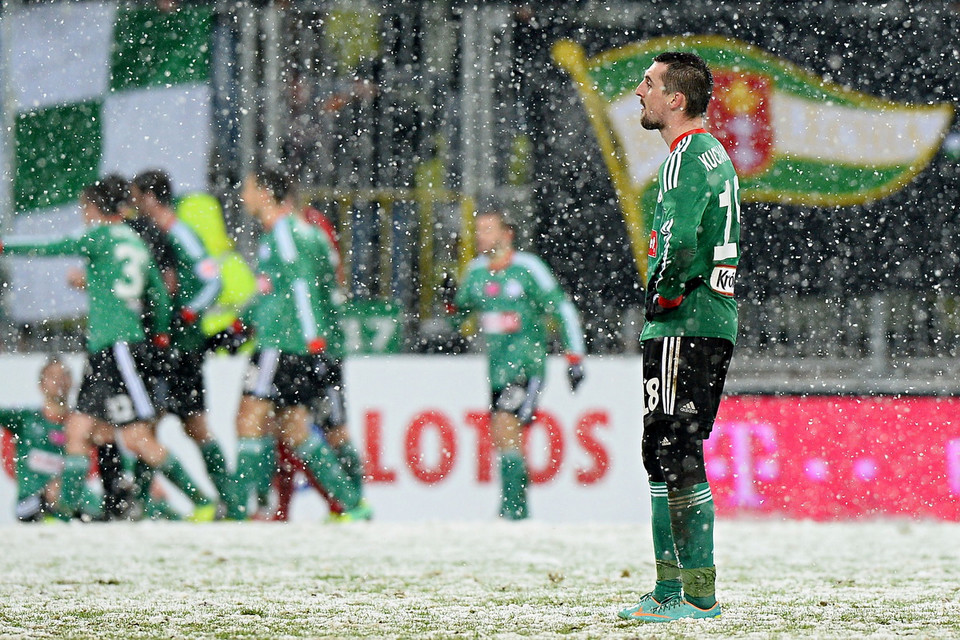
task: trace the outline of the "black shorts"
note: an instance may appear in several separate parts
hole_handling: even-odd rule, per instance
[[[313,420],[324,432],[329,432],[346,424],[346,413],[342,366],[340,362],[332,359],[323,358],[315,360],[316,364],[315,373],[319,388],[319,393],[313,404]]]
[[[667,337],[649,339],[643,342],[643,388],[644,426],[663,421],[688,423],[704,439],[708,436],[714,424],[733,350],[733,343],[724,339],[700,337]]]
[[[528,378],[521,378],[500,389],[493,389],[491,395],[491,402],[490,409],[492,413],[508,413],[516,416],[522,425],[526,426],[532,421],[538,405],[540,392],[543,386],[543,379],[535,376]]]
[[[272,402],[278,408],[301,406],[310,407],[320,394],[320,388],[315,371],[316,356],[284,353],[272,348],[253,353],[247,370],[243,394]]]
[[[118,342],[108,348],[89,355],[77,399],[77,411],[118,426],[154,419],[157,415],[155,398],[151,387],[148,383],[152,369],[151,349],[144,342],[134,343]]]
[[[203,370],[205,355],[204,350],[190,351],[173,350],[170,355],[169,362],[169,367],[166,377],[166,396],[164,405],[167,411],[181,419],[191,416],[203,414],[206,409]]]

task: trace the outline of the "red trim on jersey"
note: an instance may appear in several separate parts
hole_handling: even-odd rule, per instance
[[[679,136],[671,143],[670,148],[671,153],[683,138],[695,134],[707,133],[709,132],[702,128],[696,128],[683,133]]]

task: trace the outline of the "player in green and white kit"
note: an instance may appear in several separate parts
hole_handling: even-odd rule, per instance
[[[568,362],[568,376],[571,390],[575,391],[584,376],[582,361],[585,349],[582,331],[577,311],[558,284],[547,266],[536,256],[513,249],[514,231],[502,211],[492,210],[476,215],[476,242],[480,256],[469,264],[458,288],[454,303],[456,309],[455,324],[459,325],[471,313],[478,317],[480,330],[485,339],[489,363],[488,371],[491,390],[491,429],[494,442],[499,452],[501,476],[501,517],[513,520],[523,519],[529,516],[526,491],[528,476],[522,450],[522,429],[532,421],[544,380],[548,345],[547,323],[551,318],[558,323]]]
[[[191,228],[179,219],[173,207],[172,181],[163,171],[151,170],[139,174],[134,178],[131,189],[134,202],[141,214],[147,216],[163,234],[169,247],[175,272],[175,287],[171,293],[175,312],[171,337],[171,349],[166,360],[166,387],[165,410],[180,420],[188,436],[196,442],[208,473],[222,499],[226,501],[229,479],[221,447],[208,428],[203,373],[207,338],[199,326],[202,314],[215,303],[222,287],[220,266],[207,252],[203,244]]]
[[[51,241],[5,239],[0,248],[8,254],[41,256],[78,255],[87,260],[86,288],[89,298],[87,333],[88,360],[78,397],[76,410],[66,421],[66,455],[62,477],[61,502],[68,511],[76,511],[82,494],[82,484],[88,465],[88,447],[97,441],[96,434],[112,435],[112,426],[124,427],[119,432],[127,448],[150,466],[161,472],[195,503],[194,517],[199,520],[211,520],[216,510],[211,500],[200,492],[177,459],[156,440],[151,426],[157,415],[152,394],[145,380],[151,354],[142,322],[145,296],[152,312],[155,347],[169,347],[170,300],[157,269],[141,239],[123,221],[121,210],[129,196],[126,181],[117,176],[109,176],[83,190],[80,200],[87,228],[84,232]]]
[[[35,522],[47,519],[68,519],[72,514],[65,513],[57,508],[60,492],[60,477],[63,467],[64,422],[70,413],[69,397],[72,385],[70,372],[57,358],[51,358],[41,367],[39,385],[43,399],[40,409],[0,409],[0,428],[7,429],[13,437],[17,494],[16,517],[23,522]],[[99,498],[87,490],[83,500],[82,512],[85,517],[98,517],[102,512]]]
[[[264,226],[256,271],[260,292],[245,316],[254,329],[258,350],[252,356],[237,417],[238,438],[237,497],[230,510],[231,517],[244,518],[251,486],[257,486],[262,473],[273,474],[273,465],[264,464],[262,453],[268,419],[274,413],[282,442],[304,466],[305,470],[355,519],[370,517],[369,509],[361,502],[359,489],[344,472],[332,449],[309,428],[310,407],[321,391],[321,383],[330,361],[343,357],[343,338],[338,320],[336,271],[326,237],[294,214],[292,185],[289,178],[277,171],[263,169],[245,179],[242,194],[244,208]]]
[[[714,503],[705,470],[703,443],[712,430],[737,334],[738,317],[734,286],[739,256],[740,215],[737,172],[722,145],[702,127],[713,88],[712,76],[704,61],[693,53],[670,52],[657,55],[636,91],[645,109],[640,123],[648,130],[659,130],[670,151],[658,174],[660,191],[652,225],[649,251],[646,323],[642,332],[644,411],[642,457],[651,490],[652,523],[657,579],[654,590],[644,595],[637,604],[620,612],[620,617],[645,622],[667,622],[684,618],[717,618],[722,612],[715,593],[714,539]]]

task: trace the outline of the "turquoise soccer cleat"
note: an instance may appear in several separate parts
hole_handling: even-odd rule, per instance
[[[683,619],[712,619],[721,617],[721,608],[718,602],[708,609],[702,609],[690,603],[681,597],[677,596],[666,600],[661,604],[646,612],[640,611],[630,616],[630,619],[641,622],[648,622],[655,623],[670,622]]]
[[[655,599],[652,591],[643,595],[640,599],[638,603],[631,607],[619,611],[617,615],[623,619],[630,620],[634,619],[638,616],[649,612],[662,604]]]

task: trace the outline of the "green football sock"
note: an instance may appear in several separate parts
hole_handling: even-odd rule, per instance
[[[296,454],[305,465],[316,481],[320,483],[341,506],[346,511],[353,509],[359,504],[360,494],[357,488],[344,471],[334,452],[324,440],[315,434],[311,434],[297,449]]]
[[[351,442],[347,441],[334,449],[336,455],[342,468],[359,493],[362,493],[362,489],[364,472],[363,464],[358,452]]]
[[[268,436],[261,438],[262,445],[261,462],[260,460],[261,470],[257,477],[255,487],[258,503],[261,507],[269,504],[269,497],[273,479],[276,473],[277,462],[276,447],[276,439]]]
[[[263,471],[263,438],[239,438],[238,445],[237,469],[233,479],[233,490],[228,501],[228,517],[232,519],[244,519],[248,514],[248,503],[251,489],[259,485],[259,476]]]
[[[654,589],[653,596],[658,602],[662,602],[672,596],[679,595],[681,591],[680,569],[677,558],[671,526],[671,519],[668,503],[666,483],[658,483],[650,482],[651,504],[651,520],[656,571],[656,584]]]
[[[173,454],[168,453],[166,459],[155,469],[160,472],[188,497],[195,505],[201,505],[208,504],[212,501],[198,489],[195,483]]]
[[[155,473],[155,470],[140,459],[135,459],[132,470],[134,481],[134,496],[144,506],[150,499],[150,490]]]
[[[522,453],[518,450],[511,449],[501,452],[500,456],[501,478],[502,489],[501,494],[501,506],[500,515],[505,518],[513,520],[520,520],[529,517],[527,502],[526,490],[528,481],[528,475]]]
[[[95,518],[103,516],[103,499],[84,485],[81,493],[80,508],[81,512],[86,515]]]
[[[79,455],[67,455],[64,459],[64,465],[61,477],[61,490],[60,501],[65,512],[73,514],[79,510],[83,495],[84,481],[90,463],[87,456]]]
[[[182,519],[181,515],[176,511],[164,500],[158,500],[148,499],[144,506],[144,517],[151,520],[170,520],[177,521]]]
[[[715,578],[713,529],[714,525],[714,504],[709,483],[701,483],[676,491],[668,491],[668,498],[673,536],[681,569],[681,578],[685,598],[694,605],[703,608],[712,607],[715,602]]]
[[[222,450],[219,444],[216,440],[211,440],[201,444],[200,450],[206,470],[220,497],[223,500],[228,490],[228,485],[229,480],[225,461]]]

